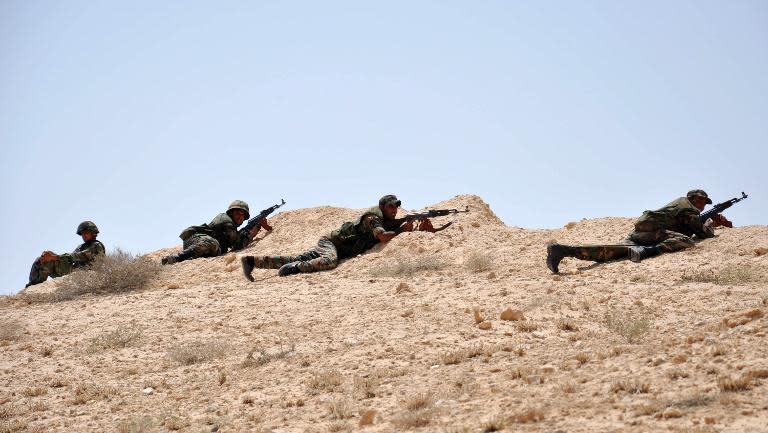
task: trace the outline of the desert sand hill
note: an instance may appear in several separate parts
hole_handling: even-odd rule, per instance
[[[458,196],[433,207],[469,207],[473,212],[439,220],[456,222],[440,234],[407,233],[361,256],[345,261],[335,271],[278,278],[273,270],[255,270],[256,284],[245,281],[234,255],[190,261],[164,268],[151,287],[138,293],[83,297],[73,301],[27,304],[17,296],[3,300],[0,351],[0,431],[56,432],[149,431],[214,432],[390,432],[394,431],[453,432],[528,431],[565,432],[768,432],[768,254],[768,226],[753,226],[719,230],[717,238],[704,241],[691,250],[657,257],[639,264],[620,262],[598,265],[567,258],[556,277],[544,265],[546,243],[617,242],[632,229],[631,218],[607,218],[574,222],[559,230],[531,230],[505,226],[478,196]],[[301,252],[361,210],[322,207],[280,213],[270,220],[275,229],[244,253]],[[49,281],[34,290],[51,291],[61,282]],[[149,254],[156,260],[174,248]]]

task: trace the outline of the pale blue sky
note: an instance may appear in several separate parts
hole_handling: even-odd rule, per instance
[[[109,250],[118,246],[133,252],[145,252],[179,243],[178,234],[185,226],[208,221],[234,199],[244,199],[257,211],[285,197],[288,209],[326,205],[361,208],[372,204],[384,193],[396,193],[411,210],[466,192],[482,196],[508,225],[556,228],[572,220],[605,216],[636,216],[700,186],[718,202],[745,190],[753,197],[726,213],[737,224],[765,224],[768,127],[768,1],[560,1],[244,2],[142,1],[0,1],[0,217],[6,230],[0,256],[0,293],[16,292],[25,284],[31,262],[44,248],[66,253],[81,242],[74,229],[83,219],[94,219]]]

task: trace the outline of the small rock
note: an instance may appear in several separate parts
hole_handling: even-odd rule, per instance
[[[658,414],[657,413],[656,418],[664,419],[679,418],[683,416],[683,414],[680,410],[673,408],[669,408]]]
[[[377,411],[373,410],[366,410],[361,416],[361,418],[359,422],[359,426],[361,427],[373,424],[377,413]]]
[[[232,263],[236,258],[236,255],[233,253],[229,253],[231,254],[226,255],[224,260],[226,264]]]
[[[575,222],[570,222],[566,224],[565,224],[564,228],[567,230],[570,230],[576,227],[577,223]]]
[[[754,252],[756,256],[761,256],[766,254],[767,252],[768,254],[768,248],[759,247],[761,248],[756,248],[755,247]]]
[[[400,282],[395,288],[395,293],[398,294],[404,292],[410,292],[412,291],[410,287],[407,283],[403,282]]]
[[[151,395],[154,393],[154,389],[152,387],[148,387],[142,390],[143,394],[149,396],[147,395]]]
[[[539,331],[536,331],[531,334],[536,338],[540,339],[544,339],[545,338],[545,334],[544,333]]]
[[[482,330],[488,330],[492,328],[492,326],[491,322],[485,321],[482,322],[478,324],[478,328]]]
[[[517,321],[524,320],[524,316],[522,311],[518,310],[513,310],[510,308],[508,308],[502,312],[500,316],[501,320],[510,321]]]

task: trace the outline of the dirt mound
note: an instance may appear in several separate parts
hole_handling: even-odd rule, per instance
[[[0,376],[5,388],[0,400],[0,431],[226,431],[319,432],[364,430],[372,432],[592,431],[760,431],[768,418],[768,351],[765,340],[768,329],[768,253],[768,226],[725,229],[687,251],[663,255],[638,264],[625,261],[597,265],[573,259],[563,261],[561,275],[551,275],[544,265],[546,243],[612,243],[621,240],[632,228],[631,218],[607,218],[577,221],[555,230],[529,230],[505,226],[479,197],[463,194],[429,208],[470,208],[471,212],[438,219],[453,225],[438,234],[411,232],[344,262],[333,271],[279,278],[274,270],[255,270],[256,284],[243,279],[236,255],[190,261],[164,268],[152,287],[139,293],[80,298],[69,302],[28,304],[18,297],[4,298],[0,332]],[[318,239],[363,210],[320,207],[283,212],[270,219],[275,229],[240,254],[295,253],[314,246]],[[148,255],[156,260],[177,249],[178,245]],[[57,287],[55,280],[31,289],[49,291]]]

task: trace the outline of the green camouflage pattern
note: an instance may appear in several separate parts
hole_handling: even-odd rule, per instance
[[[380,242],[377,236],[386,231],[383,226],[384,216],[380,208],[377,206],[369,209],[354,222],[346,222],[338,229],[330,233],[327,237],[334,245],[338,253],[339,259],[342,259],[355,256],[364,252]]]
[[[99,241],[95,239],[84,243],[79,246],[71,253],[59,255],[58,260],[44,263],[40,262],[39,258],[34,261],[30,271],[29,280],[29,285],[39,284],[47,280],[48,277],[57,278],[71,273],[73,269],[86,266],[95,260],[97,257],[105,255],[105,246]]]
[[[276,255],[270,256],[254,256],[254,267],[265,269],[278,269],[284,265],[289,263],[298,262],[298,269],[302,272],[306,273],[333,269],[338,265],[339,257],[337,250],[333,242],[327,237],[322,237],[315,247],[301,254],[293,256],[280,256]]]
[[[626,239],[615,245],[599,245],[565,246],[568,256],[590,261],[603,262],[627,258],[630,246],[658,246],[662,252],[674,252],[695,246],[692,236],[701,239],[713,237],[715,232],[711,227],[703,225],[699,218],[700,212],[690,201],[687,197],[681,197],[654,211],[646,211],[635,221],[635,229]]]
[[[220,249],[220,244],[216,239],[206,234],[201,233],[197,233],[184,240],[183,247],[183,251],[188,253],[190,258],[215,257],[219,255]]]
[[[216,240],[220,251],[215,255],[224,254],[230,250],[240,250],[245,248],[252,242],[253,238],[249,231],[238,232],[234,222],[230,216],[225,213],[221,213],[214,218],[209,224],[204,224],[197,226],[191,226],[182,231],[179,237],[186,242],[188,238],[199,234],[208,236]]]
[[[635,232],[653,232],[670,231],[682,234],[688,236],[695,236],[700,239],[709,238],[714,236],[714,231],[711,227],[705,226],[699,219],[700,211],[685,197],[680,197],[660,209],[653,211],[645,211],[641,217],[635,222]]]

